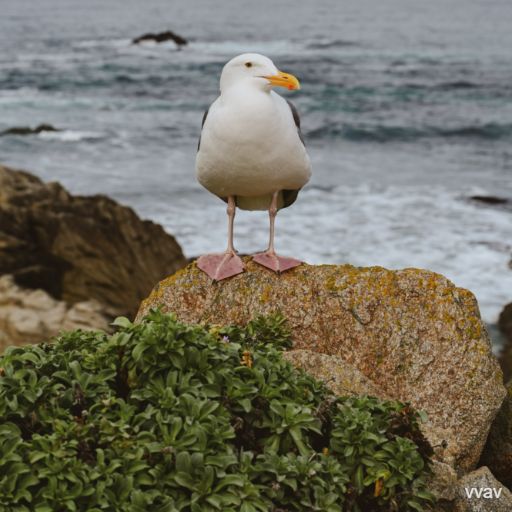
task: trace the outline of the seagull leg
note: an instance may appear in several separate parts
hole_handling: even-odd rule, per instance
[[[233,243],[233,239],[234,219],[236,211],[236,205],[234,196],[228,196],[228,203],[227,211],[228,219],[228,247],[224,254],[209,254],[201,256],[197,261],[197,266],[215,281],[219,281],[243,272],[245,268],[242,260],[236,253]]]
[[[275,219],[278,211],[277,203],[279,195],[279,190],[273,194],[273,195],[269,210],[270,229],[269,244],[268,249],[264,252],[253,256],[253,261],[278,273],[282,272],[300,265],[302,262],[296,259],[277,255],[275,251],[274,244]]]

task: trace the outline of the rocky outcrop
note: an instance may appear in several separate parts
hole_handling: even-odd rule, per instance
[[[504,335],[508,340],[512,341],[512,303],[506,305],[500,314],[498,322],[498,326]]]
[[[484,465],[488,466],[496,477],[512,490],[512,380],[507,387],[508,394],[491,428],[481,461]]]
[[[61,131],[49,124],[41,124],[33,128],[27,126],[23,126],[13,127],[0,132],[0,136],[7,135],[29,135],[38,134],[42,132],[54,132]]]
[[[18,345],[28,343],[37,343],[48,339],[62,331],[75,329],[94,330],[98,329],[109,330],[109,319],[103,314],[102,305],[95,301],[79,302],[71,306],[62,301],[57,301],[42,290],[27,290],[19,288],[14,282],[11,276],[0,276],[0,354],[9,345]]]
[[[400,399],[427,413],[429,418],[424,430],[427,437],[436,450],[437,458],[463,473],[475,467],[485,442],[489,428],[505,396],[501,372],[491,349],[489,338],[480,317],[477,303],[471,292],[456,287],[443,276],[425,270],[411,269],[391,271],[379,267],[358,268],[347,265],[300,266],[281,275],[276,275],[246,258],[247,272],[224,281],[213,282],[193,264],[158,284],[139,310],[139,319],[153,307],[161,306],[163,310],[175,312],[183,321],[222,324],[244,324],[257,314],[266,314],[279,311],[288,319],[291,326],[295,349],[303,349],[338,357],[369,379],[382,396]]]
[[[147,33],[140,36],[132,40],[132,44],[138,44],[149,41],[153,42],[160,43],[168,41],[173,41],[179,47],[189,44],[188,43],[187,39],[169,30],[164,32],[156,33]]]
[[[505,342],[500,355],[500,362],[504,374],[505,382],[512,377],[512,303],[506,305],[500,314],[498,322],[498,326],[505,340]]]
[[[44,183],[35,176],[0,166],[0,274],[11,274],[18,285],[25,288],[42,289],[54,298],[71,305],[92,299],[98,301],[111,316],[120,315],[133,316],[141,300],[158,280],[184,266],[185,260],[181,250],[174,238],[166,233],[161,226],[142,220],[130,209],[104,196],[73,196],[57,183]]]
[[[488,468],[484,466],[460,479],[457,486],[457,498],[453,512],[508,512],[512,511],[512,493],[502,484],[493,475]]]

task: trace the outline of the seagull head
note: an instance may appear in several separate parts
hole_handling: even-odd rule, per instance
[[[295,90],[300,89],[300,84],[298,80],[294,75],[280,71],[269,58],[257,53],[247,53],[238,56],[232,59],[224,66],[220,80],[220,91],[225,91],[234,85],[238,85],[243,84],[249,87],[255,87],[269,92],[273,86],[284,87],[290,90]]]

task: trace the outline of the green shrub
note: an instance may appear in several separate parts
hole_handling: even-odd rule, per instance
[[[430,448],[418,430],[418,415],[405,405],[369,397],[337,398],[322,384],[283,360],[280,350],[290,344],[285,322],[280,317],[258,318],[245,327],[202,327],[178,323],[174,317],[155,311],[137,326],[122,318],[117,320],[118,332],[113,335],[77,331],[64,334],[53,343],[9,349],[0,360],[0,510],[48,512],[73,511],[190,512],[379,511],[427,510],[432,498],[424,486]]]

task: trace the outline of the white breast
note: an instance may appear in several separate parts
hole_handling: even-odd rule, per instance
[[[200,147],[196,159],[196,170],[198,181],[211,192],[220,197],[235,196],[253,198],[269,195],[278,190],[297,190],[306,184],[311,174],[311,165],[303,144],[299,137],[290,107],[282,97],[273,92],[233,88],[229,94],[220,96],[210,107],[201,135]]]

